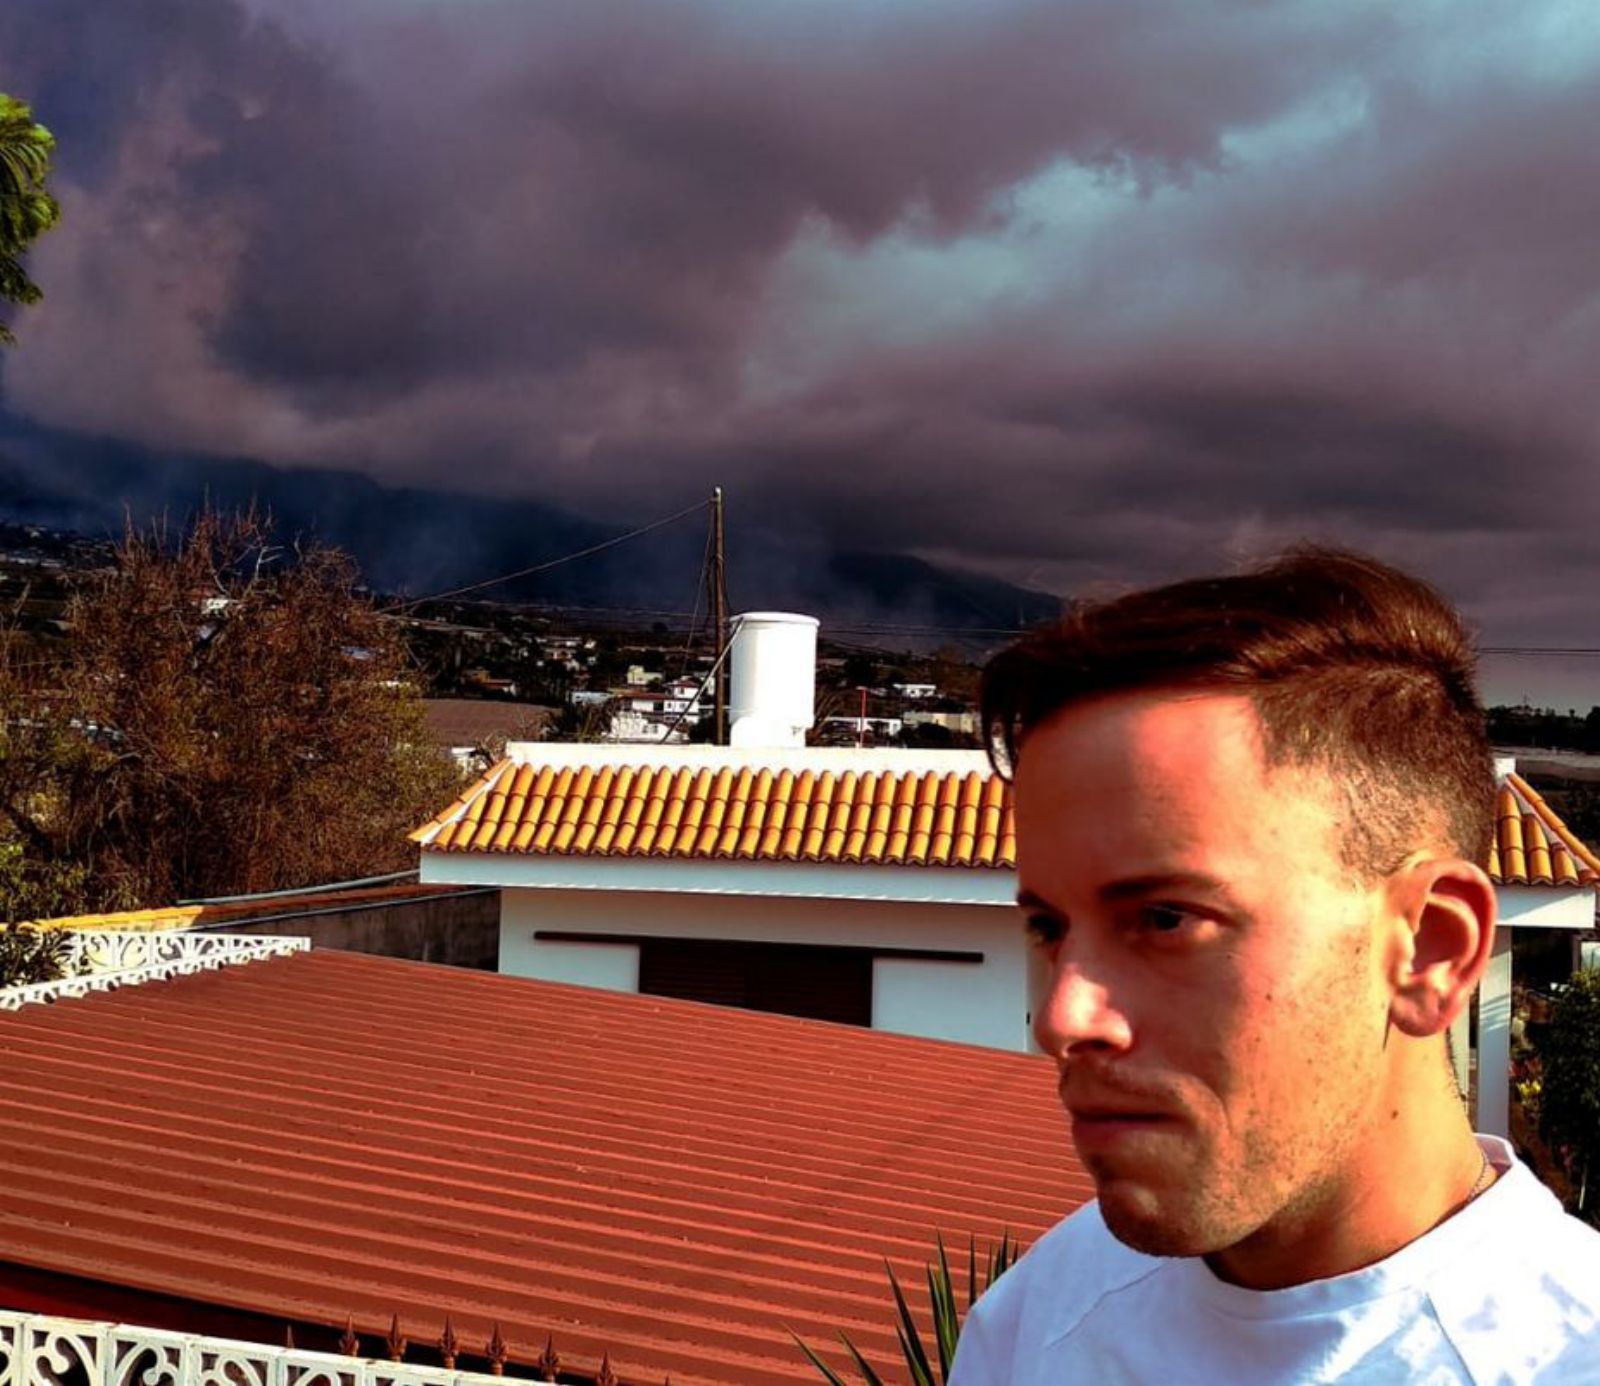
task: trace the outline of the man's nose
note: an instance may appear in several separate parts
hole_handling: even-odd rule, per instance
[[[1035,1038],[1044,1052],[1058,1058],[1065,1057],[1073,1050],[1086,1046],[1124,1050],[1132,1044],[1131,1026],[1123,1010],[1114,1003],[1106,980],[1088,975],[1081,963],[1064,959],[1058,961],[1053,971],[1048,991],[1035,1012],[1034,1025]]]

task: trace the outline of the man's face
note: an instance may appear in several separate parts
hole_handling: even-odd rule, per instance
[[[1028,735],[1015,780],[1020,900],[1051,967],[1051,989],[1034,1016],[1037,1041],[1057,1060],[1078,1153],[1096,1181],[1104,1219],[1121,1241],[1152,1254],[1193,1255],[1226,1250],[1265,1228],[1290,1228],[1340,1192],[1362,1133],[1385,1116],[1384,1058],[1389,997],[1378,938],[1382,890],[1353,878],[1340,856],[1339,795],[1321,771],[1264,766],[1254,706],[1238,696],[1155,694],[1112,696],[1058,713]]]

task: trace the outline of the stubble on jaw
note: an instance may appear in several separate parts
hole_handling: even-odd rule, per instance
[[[1215,1112],[1225,1130],[1209,1131],[1198,1121],[1188,1162],[1141,1170],[1137,1164],[1095,1154],[1080,1157],[1096,1183],[1103,1220],[1117,1238],[1137,1251],[1156,1256],[1210,1256],[1255,1244],[1276,1245],[1326,1216],[1342,1196],[1345,1171],[1374,1110],[1377,1057],[1368,1050],[1381,1045],[1382,1023],[1353,1029],[1353,1022],[1370,999],[1363,986],[1373,943],[1364,921],[1355,919],[1332,931],[1327,959],[1294,990],[1303,994],[1278,1013],[1285,1021],[1241,1043],[1236,1070],[1247,1079],[1287,1034],[1293,1033],[1300,1062],[1287,1063],[1230,1118]]]

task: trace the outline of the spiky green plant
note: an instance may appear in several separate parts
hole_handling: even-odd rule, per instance
[[[964,1315],[941,1235],[936,1234],[937,1262],[926,1267],[931,1307],[934,1351],[939,1368],[936,1376],[923,1335],[892,1267],[884,1261],[896,1308],[896,1334],[912,1386],[945,1386],[953,1363]],[[1019,1258],[1020,1246],[1006,1231],[980,1262],[974,1237],[969,1240],[966,1310]],[[842,1330],[838,1336],[866,1386],[884,1386],[884,1381]],[[849,1386],[844,1378],[791,1330],[798,1347],[831,1386]]]

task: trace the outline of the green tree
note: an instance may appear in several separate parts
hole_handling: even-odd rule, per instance
[[[1575,1212],[1593,1222],[1600,1223],[1600,1193],[1595,1186],[1600,1179],[1600,969],[1590,968],[1575,973],[1556,1003],[1541,1049],[1543,1076],[1540,1115],[1541,1133],[1562,1160],[1575,1188]]]
[[[358,592],[353,564],[336,549],[286,550],[273,541],[270,523],[250,514],[225,516],[207,510],[175,541],[158,532],[126,535],[113,570],[87,583],[70,606],[71,638],[54,664],[11,653],[0,668],[0,826],[11,843],[0,859],[0,906],[11,920],[53,913],[167,905],[185,899],[296,887],[405,868],[416,861],[406,834],[451,798],[459,786],[455,769],[425,733],[422,703],[397,629]]]
[[[35,304],[43,294],[24,269],[20,258],[35,239],[57,223],[60,208],[45,186],[55,142],[48,129],[34,121],[28,104],[0,92],[0,300],[18,304]],[[0,344],[13,344],[16,339],[6,324],[0,320]]]

